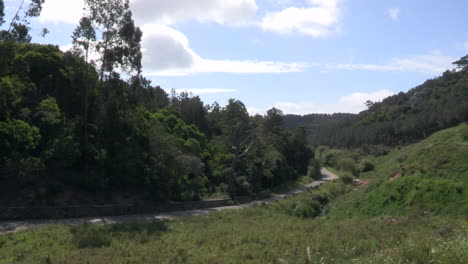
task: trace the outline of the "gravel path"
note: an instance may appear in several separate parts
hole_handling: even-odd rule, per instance
[[[264,204],[283,199],[299,194],[311,189],[318,187],[327,181],[332,181],[338,179],[336,175],[322,167],[321,172],[323,177],[320,181],[316,181],[289,192],[271,197],[267,199],[255,201],[246,204],[230,206],[217,207],[205,209],[183,211],[154,214],[131,215],[94,218],[81,218],[65,219],[43,220],[19,221],[6,221],[0,222],[0,235],[3,234],[12,233],[40,226],[53,224],[74,225],[80,225],[85,223],[96,224],[109,224],[135,222],[147,222],[156,220],[171,219],[200,215],[218,211],[238,209]]]

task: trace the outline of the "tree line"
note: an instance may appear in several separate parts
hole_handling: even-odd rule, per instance
[[[9,30],[4,30],[0,46],[0,157],[0,185],[13,191],[43,187],[54,193],[69,189],[99,193],[115,194],[121,192],[142,194],[156,201],[175,200],[196,200],[214,193],[227,193],[232,197],[257,193],[309,173],[318,176],[318,165],[313,158],[313,151],[307,146],[305,129],[299,128],[292,131],[285,128],[283,112],[273,108],[265,115],[250,116],[245,105],[240,100],[230,99],[224,108],[217,103],[207,105],[198,97],[185,92],[169,94],[142,76],[141,30],[134,24],[128,1],[108,0],[104,1],[86,0],[86,13],[72,34],[73,50],[64,53],[56,46],[29,43],[31,38],[18,38]],[[32,1],[38,4],[38,15],[43,1]]]
[[[333,147],[344,148],[368,147],[372,145],[397,146],[412,143],[425,138],[437,131],[468,121],[468,55],[453,63],[456,69],[445,71],[441,76],[431,79],[407,92],[401,92],[385,99],[381,102],[366,102],[368,109],[356,115],[347,114],[319,115],[315,114],[304,116],[286,116],[286,122],[291,129],[299,125],[305,126],[308,132],[308,138],[310,143],[315,146],[325,145]]]

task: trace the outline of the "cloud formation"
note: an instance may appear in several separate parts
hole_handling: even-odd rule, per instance
[[[221,24],[240,25],[251,23],[253,18],[257,11],[256,0],[198,0],[194,1],[178,0],[131,0],[130,3],[134,18],[139,24],[152,24],[171,25],[192,20],[200,22],[213,22]],[[44,5],[42,14],[40,18],[40,22],[53,22],[57,23],[61,22],[73,24],[77,24],[83,14],[84,0],[47,0]]]
[[[79,20],[83,16],[84,0],[46,0],[43,5],[43,9],[39,18],[39,21],[44,23],[46,22],[59,23],[78,24]]]
[[[357,92],[349,95],[340,97],[337,103],[326,104],[322,104],[309,101],[299,102],[278,102],[268,108],[274,107],[280,109],[286,114],[291,114],[304,115],[312,113],[358,113],[366,109],[365,102],[369,100],[376,102],[380,101],[385,98],[395,94],[388,90],[375,91],[377,92],[367,93]],[[249,108],[249,113],[253,115],[256,114],[265,114],[268,109]]]
[[[189,75],[199,73],[242,73],[246,74],[255,73],[277,73],[300,72],[304,71],[309,65],[305,63],[297,62],[262,61],[254,60],[212,60],[203,58],[197,54],[190,48],[188,38],[182,33],[166,26],[153,24],[143,26],[142,29],[145,33],[142,42],[143,54],[144,52],[143,62],[144,70],[146,74],[154,76],[172,76]]]
[[[396,58],[392,59],[389,63],[385,64],[329,64],[325,67],[328,69],[341,70],[359,70],[380,71],[384,72],[395,71],[412,71],[419,72],[425,74],[440,74],[446,70],[451,68],[452,62],[456,60],[456,58],[449,56],[443,55],[438,52],[433,52],[435,53],[424,55],[414,56],[406,58]]]
[[[265,31],[286,34],[297,33],[316,37],[320,37],[336,32],[339,25],[340,14],[339,3],[343,0],[307,0],[307,7],[291,7],[292,1],[286,0],[269,0],[277,6],[290,6],[281,11],[275,12],[269,12],[261,19],[256,18],[258,11],[256,0],[199,0],[195,1],[177,0],[130,0],[134,18],[139,25],[156,24],[168,26],[190,21],[205,22],[211,22],[223,25],[258,27]],[[38,19],[42,22],[77,24],[83,13],[83,0],[47,0],[44,5],[42,16]]]
[[[240,25],[251,22],[258,8],[255,0],[198,0],[194,1],[180,0],[172,0],[168,1],[156,0],[132,0],[131,3],[132,10],[137,21],[141,23],[155,23],[165,25],[170,25],[191,20],[195,20],[199,22],[213,22],[221,24]]]
[[[308,0],[309,6],[304,8],[290,7],[278,12],[268,12],[262,19],[260,26],[263,30],[283,34],[287,34],[298,33],[315,37],[320,37],[328,35],[337,30],[339,25],[340,11],[338,7],[339,0]]]

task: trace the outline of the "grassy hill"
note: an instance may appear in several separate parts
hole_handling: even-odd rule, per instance
[[[346,195],[341,197],[334,202],[331,209],[331,215],[343,217],[356,216],[369,216],[402,214],[419,211],[423,211],[444,215],[468,215],[468,124],[463,124],[456,127],[440,131],[425,140],[415,144],[392,150],[388,155],[377,157],[364,157],[375,164],[375,170],[361,174],[360,178],[367,184]]]

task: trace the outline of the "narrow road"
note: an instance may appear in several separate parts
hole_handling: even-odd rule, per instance
[[[203,209],[155,214],[129,215],[121,216],[116,216],[97,218],[83,218],[65,219],[43,220],[19,221],[8,221],[0,222],[0,235],[10,233],[12,233],[40,226],[53,224],[72,225],[80,225],[85,223],[96,224],[109,224],[135,222],[148,222],[156,220],[171,219],[200,215],[218,211],[238,209],[245,208],[268,203],[284,199],[304,192],[308,190],[316,188],[328,181],[332,181],[338,179],[338,176],[324,168],[322,168],[320,173],[323,175],[322,179],[311,183],[289,192],[271,197],[267,199],[254,201],[246,204],[229,206],[218,207]]]

